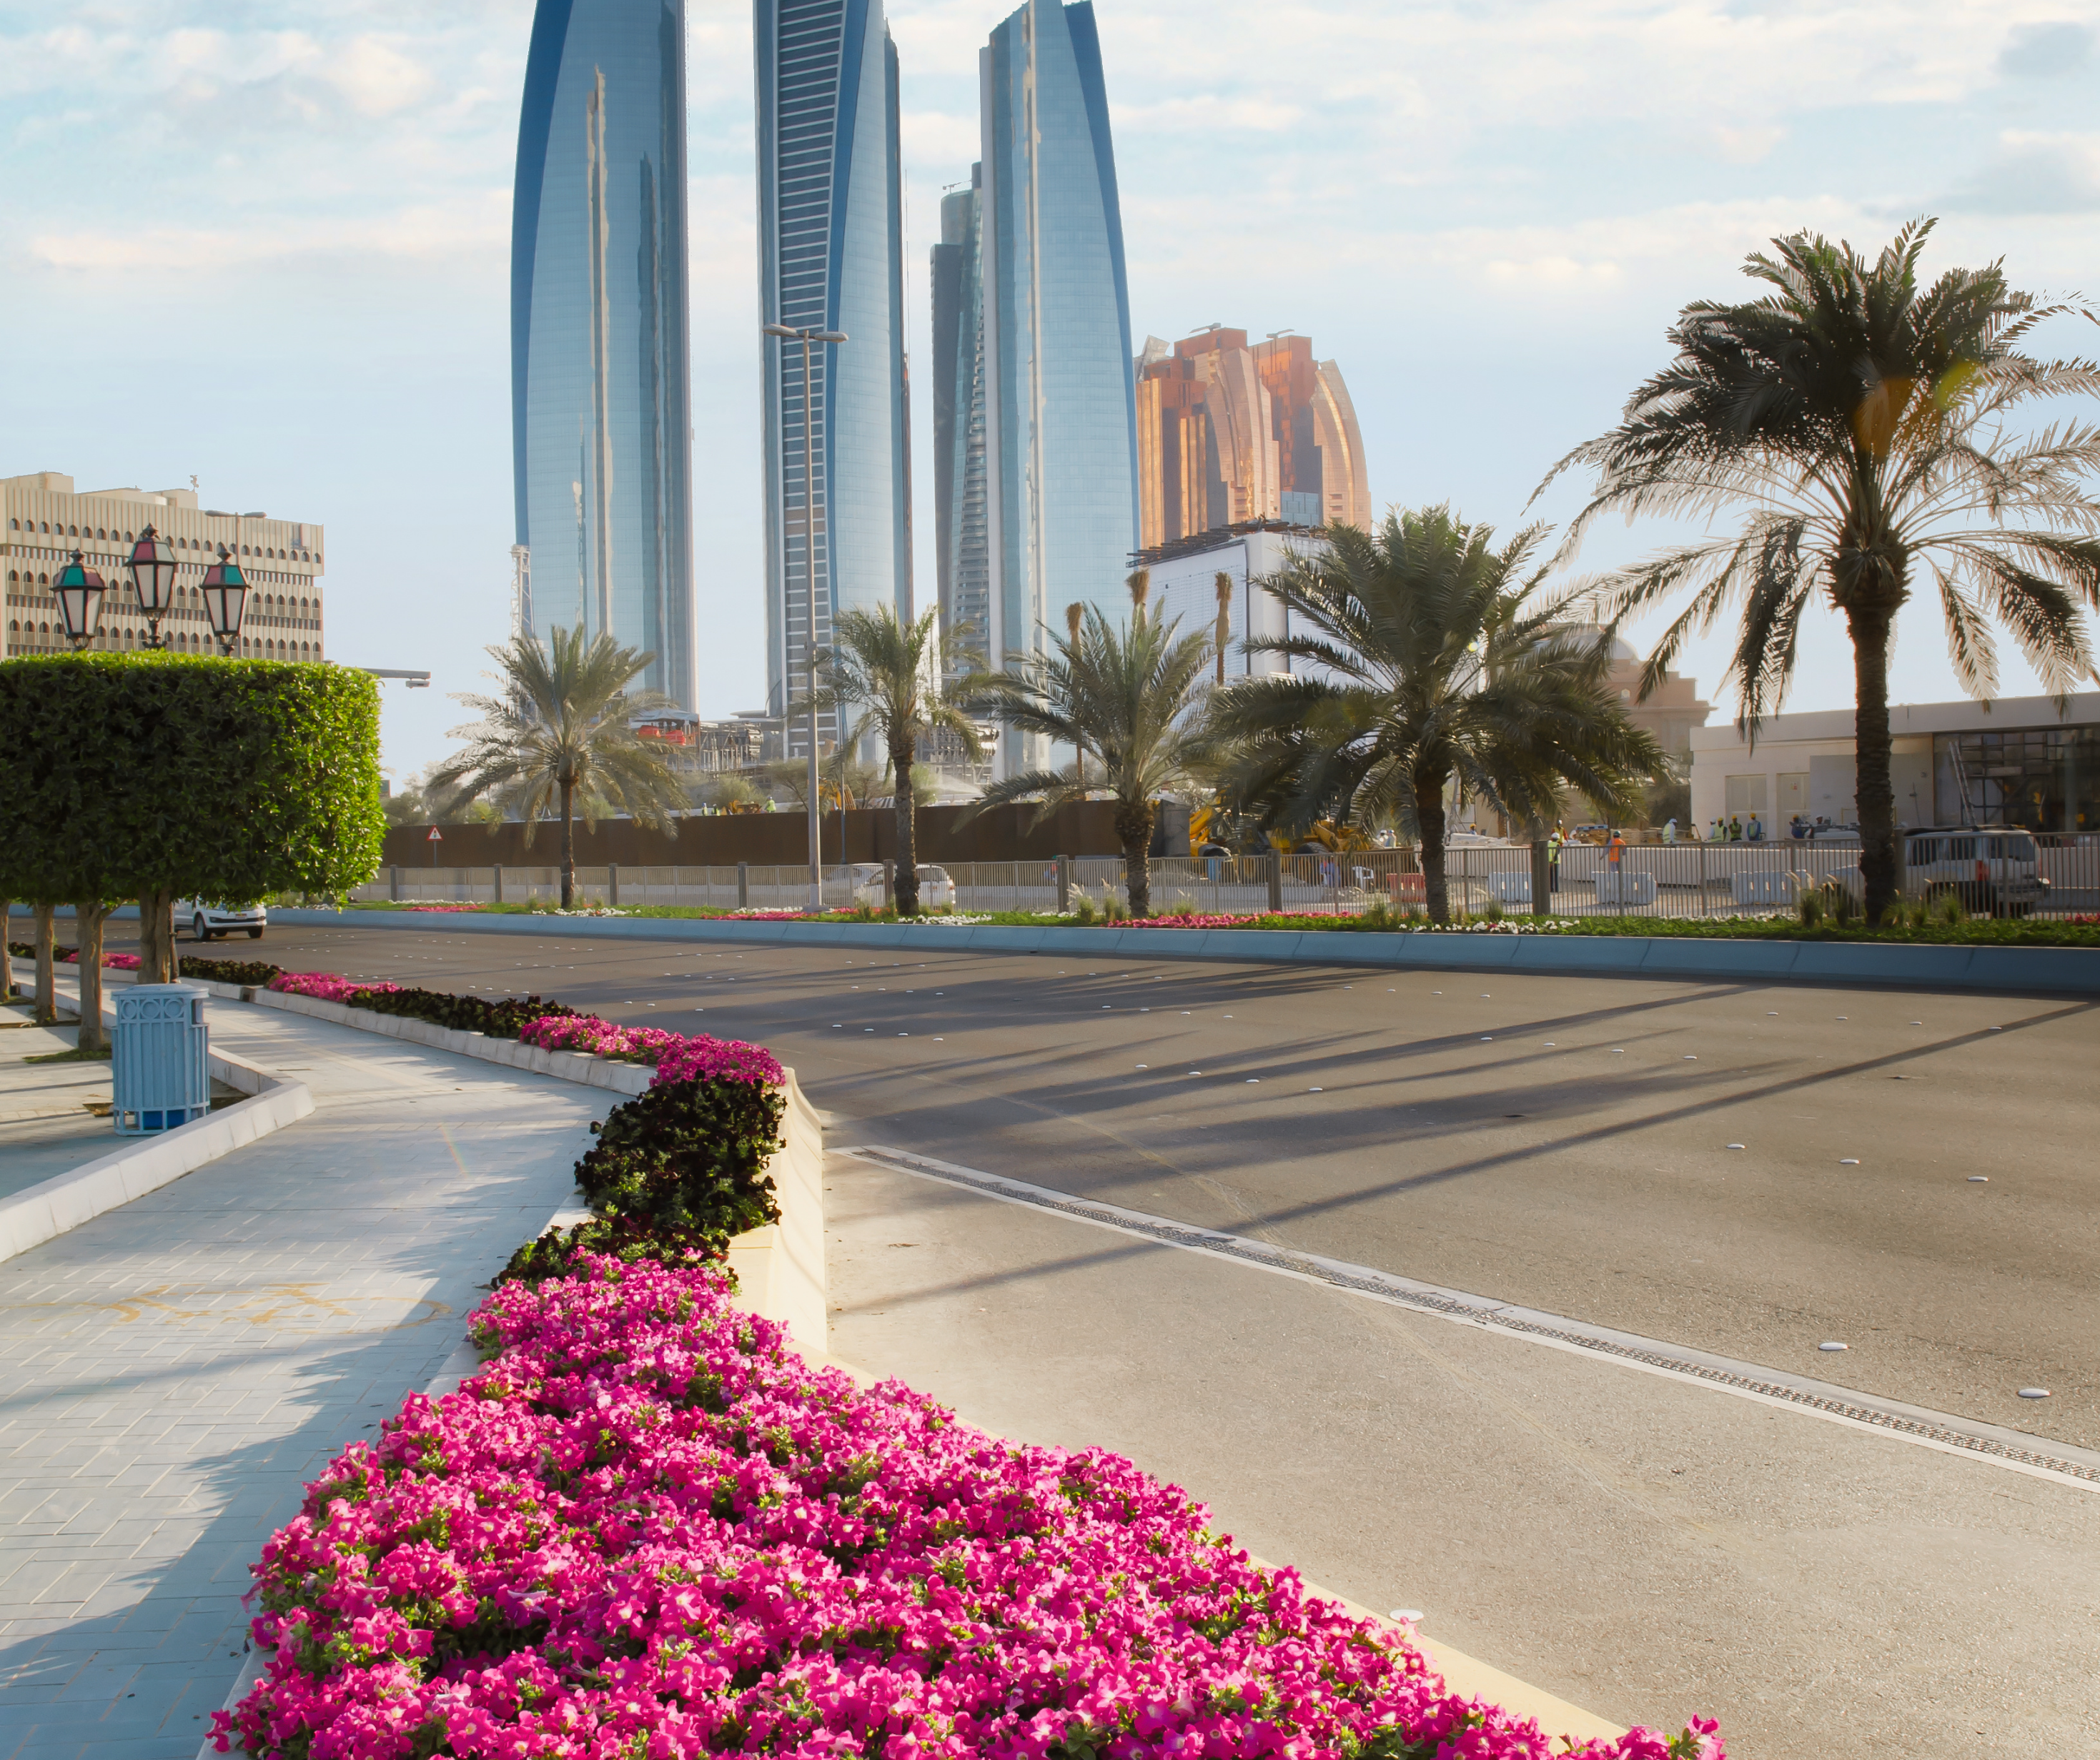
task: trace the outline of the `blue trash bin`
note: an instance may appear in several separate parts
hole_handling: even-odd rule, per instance
[[[153,1134],[208,1115],[210,1106],[207,1026],[202,1013],[206,992],[178,983],[135,986],[116,992],[116,1019],[112,1036],[112,1117],[117,1132],[125,1134]]]

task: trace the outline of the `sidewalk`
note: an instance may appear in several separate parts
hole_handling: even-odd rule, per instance
[[[614,1096],[293,1015],[218,1001],[208,1005],[214,1045],[307,1083],[318,1106],[315,1115],[0,1266],[0,1760],[188,1760],[242,1665],[249,1569],[269,1533],[296,1512],[300,1489],[345,1442],[364,1434],[434,1375],[463,1337],[461,1318],[513,1248],[571,1198],[571,1168]]]
[[[108,1154],[117,1143],[106,1113],[111,1092],[111,1066],[106,1062],[32,1064],[27,1059],[73,1049],[77,1032],[70,1025],[55,1029],[30,1025],[28,1009],[11,1006],[0,1010],[0,1199]],[[89,1110],[99,1102],[103,1117]]]

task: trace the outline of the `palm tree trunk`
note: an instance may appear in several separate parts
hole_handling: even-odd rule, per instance
[[[0,899],[0,1003],[11,1000],[16,992],[12,981],[11,954],[6,950],[11,924],[11,900]]]
[[[1894,796],[1891,772],[1891,737],[1887,697],[1887,666],[1893,618],[1878,606],[1847,608],[1847,623],[1855,655],[1855,800],[1861,838],[1860,866],[1865,921],[1875,924],[1897,898]]]
[[[141,962],[137,982],[148,983],[167,983],[179,980],[179,962],[175,950],[172,913],[174,894],[164,889],[142,893],[137,901],[140,914],[139,944]]]
[[[33,1018],[39,1025],[55,1024],[56,1015],[54,961],[53,906],[44,903],[33,906],[35,983]]]
[[[1130,912],[1132,917],[1145,917],[1150,915],[1149,864],[1149,853],[1154,830],[1154,809],[1151,800],[1118,802],[1114,820],[1115,829],[1123,847]]]
[[[895,799],[898,854],[895,891],[896,912],[900,917],[918,915],[920,907],[915,856],[915,799],[910,772],[915,755],[915,742],[907,737],[892,744],[890,755],[896,780]]]
[[[565,911],[573,909],[575,888],[572,807],[573,782],[565,778],[560,783],[561,837],[561,908]]]
[[[1440,777],[1432,781],[1418,781],[1416,788],[1416,815],[1420,840],[1419,856],[1423,873],[1426,908],[1432,922],[1449,923],[1449,913],[1445,847],[1446,817],[1444,799],[1444,779]]]
[[[77,1046],[82,1052],[99,1054],[108,1048],[108,1040],[101,1019],[104,926],[108,908],[99,904],[77,904],[79,1019]]]

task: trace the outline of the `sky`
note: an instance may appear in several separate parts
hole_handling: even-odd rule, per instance
[[[1628,392],[1666,360],[1665,330],[1688,301],[1748,297],[1740,262],[1776,235],[1810,228],[1877,249],[1908,218],[1938,216],[1926,270],[2003,260],[2014,285],[2056,297],[2100,293],[2100,0],[1836,0],[1799,4],[1710,0],[1098,0],[1136,334],[1179,337],[1206,323],[1307,333],[1352,389],[1377,506],[1442,504],[1502,529],[1572,514],[1583,485],[1564,478],[1526,509],[1555,460],[1612,424]],[[444,693],[479,689],[507,621],[512,517],[508,363],[508,221],[531,0],[0,0],[0,476],[57,469],[81,486],[201,485],[204,501],[325,526],[328,653],[338,662],[431,670],[436,689],[385,686],[386,763],[404,781],[444,753],[465,713]],[[751,24],[746,5],[688,0],[699,712],[723,717],[762,702],[763,624]],[[927,268],[942,188],[967,178],[977,143],[976,51],[1008,7],[996,0],[893,0],[903,85],[908,308],[917,393],[917,593],[933,602]],[[1919,702],[1959,696],[1932,611],[1914,605],[1899,624],[1892,695]],[[1826,614],[1807,637],[1790,709],[1848,707],[1851,662],[1840,625]],[[1630,561],[1671,535],[1614,524],[1590,535],[1577,568]],[[2100,335],[2067,317],[2036,338],[2041,353],[2093,354]],[[1727,649],[1718,635],[1679,662],[1713,697]],[[2009,653],[2002,692],[2034,688]]]

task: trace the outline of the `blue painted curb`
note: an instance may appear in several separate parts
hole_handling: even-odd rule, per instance
[[[2100,996],[2100,950],[1710,939],[1669,937],[1137,929],[982,926],[952,929],[887,924],[813,924],[691,918],[574,917],[285,909],[272,911],[272,922],[284,926],[389,928],[441,931],[896,949],[908,947],[987,953],[1054,953],[1082,957],[1119,955],[1480,972],[1635,976],[1683,981],[1877,984],[1952,990]]]

